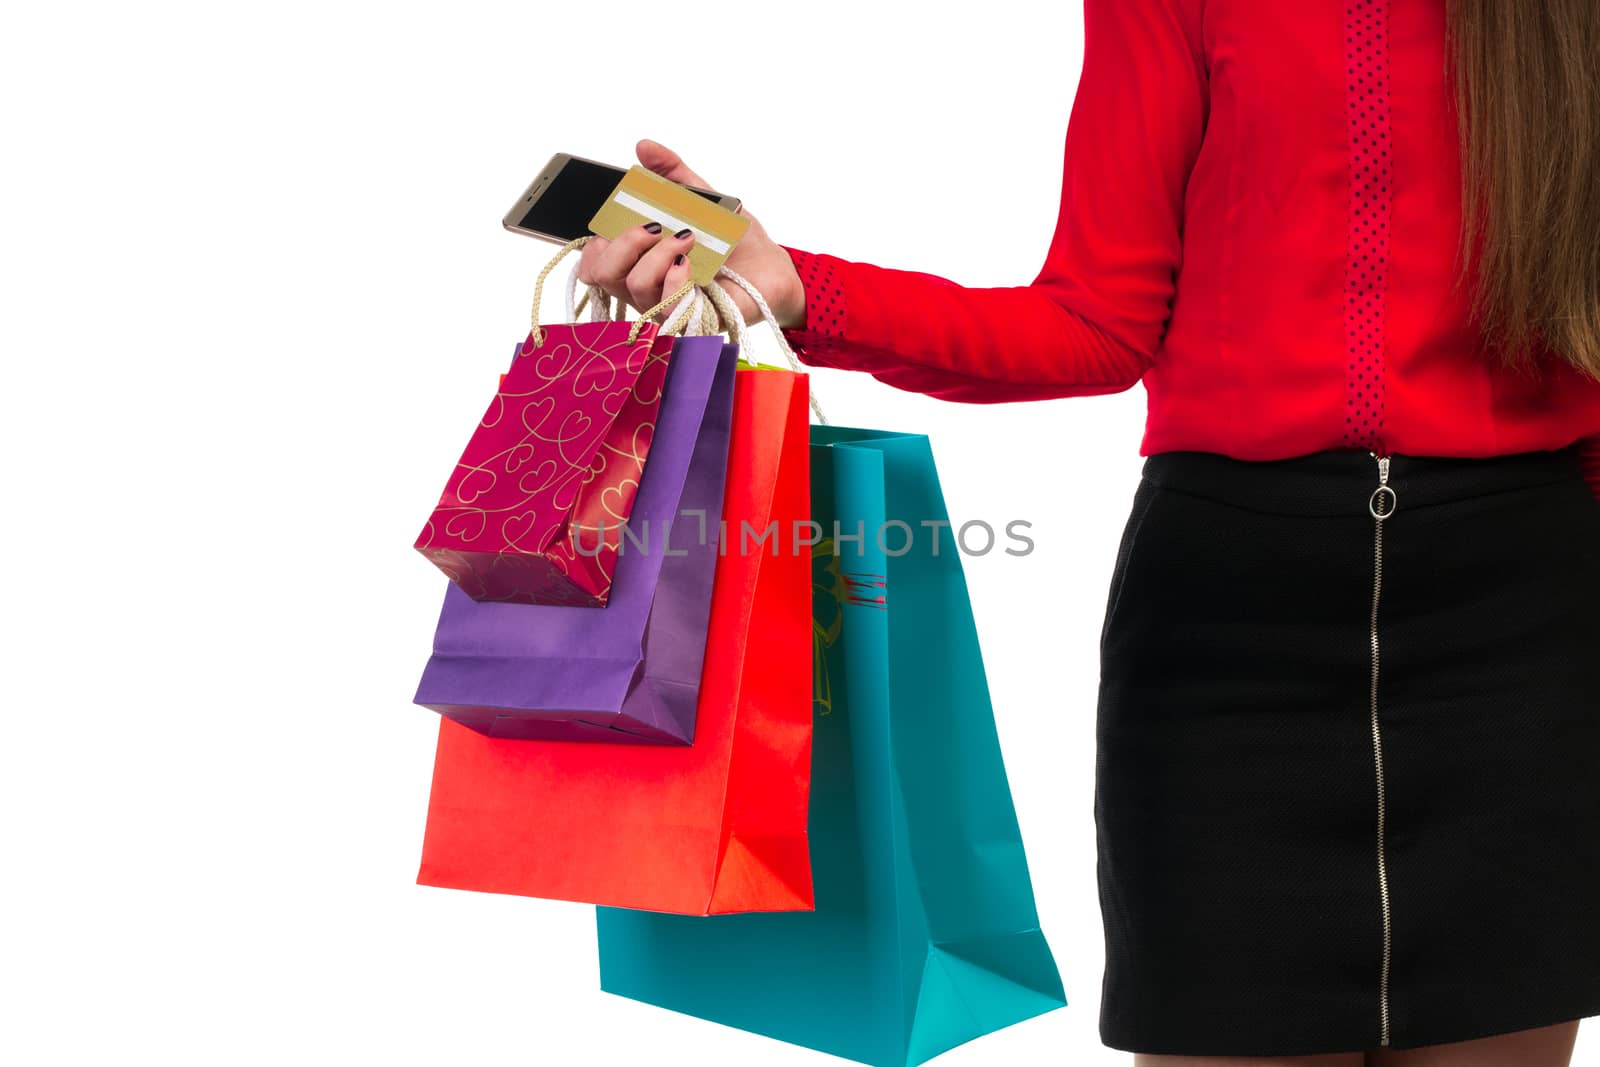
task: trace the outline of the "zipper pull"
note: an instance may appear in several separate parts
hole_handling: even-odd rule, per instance
[[[1392,487],[1388,485],[1390,469],[1390,456],[1384,455],[1380,456],[1369,450],[1369,454],[1374,456],[1378,464],[1379,484],[1373,491],[1369,499],[1369,511],[1375,519],[1381,521],[1392,515],[1397,506],[1397,495]]]

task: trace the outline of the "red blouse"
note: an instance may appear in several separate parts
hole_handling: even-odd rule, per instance
[[[1600,497],[1600,383],[1559,362],[1537,380],[1489,367],[1469,318],[1469,291],[1454,286],[1460,208],[1458,140],[1445,48],[1445,0],[1085,0],[1085,58],[1065,142],[1060,211],[1044,266],[1028,286],[968,288],[942,277],[787,248],[806,286],[806,322],[784,333],[807,364],[867,371],[890,385],[955,401],[1003,402],[1113,393],[1144,382],[1148,406],[1140,456],[1176,449],[1214,451],[1247,460],[1278,459],[1339,446],[1418,455],[1478,456],[1562,447],[1584,437],[1585,476]]]

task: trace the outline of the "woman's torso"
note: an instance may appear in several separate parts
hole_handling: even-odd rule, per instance
[[[1470,317],[1470,286],[1457,287],[1456,249],[1461,206],[1458,133],[1446,55],[1444,0],[1205,0],[1197,6],[1210,97],[1203,141],[1185,191],[1183,253],[1169,327],[1145,379],[1150,408],[1141,454],[1192,448],[1263,460],[1341,446],[1414,454],[1480,455],[1560,446],[1600,430],[1600,385],[1562,363],[1536,379],[1493,368],[1479,355],[1480,343]]]

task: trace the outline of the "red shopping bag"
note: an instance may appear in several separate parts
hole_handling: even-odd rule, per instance
[[[523,342],[414,545],[472,597],[481,601],[602,606],[608,601],[623,524],[629,516],[651,440],[672,343],[653,321],[543,325]]]
[[[693,746],[611,746],[492,738],[442,719],[418,881],[424,885],[551,898],[683,914],[810,910],[814,907],[807,830],[812,730],[808,376],[778,369],[739,369],[736,378],[723,517],[723,553],[717,560]],[[718,537],[716,517],[707,517],[708,536]]]

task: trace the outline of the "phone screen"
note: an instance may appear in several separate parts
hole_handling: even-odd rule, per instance
[[[520,227],[569,241],[589,233],[588,224],[621,180],[625,171],[579,159],[571,159],[556,175],[542,194],[528,209],[519,222]],[[716,203],[717,197],[698,190],[692,190]]]

